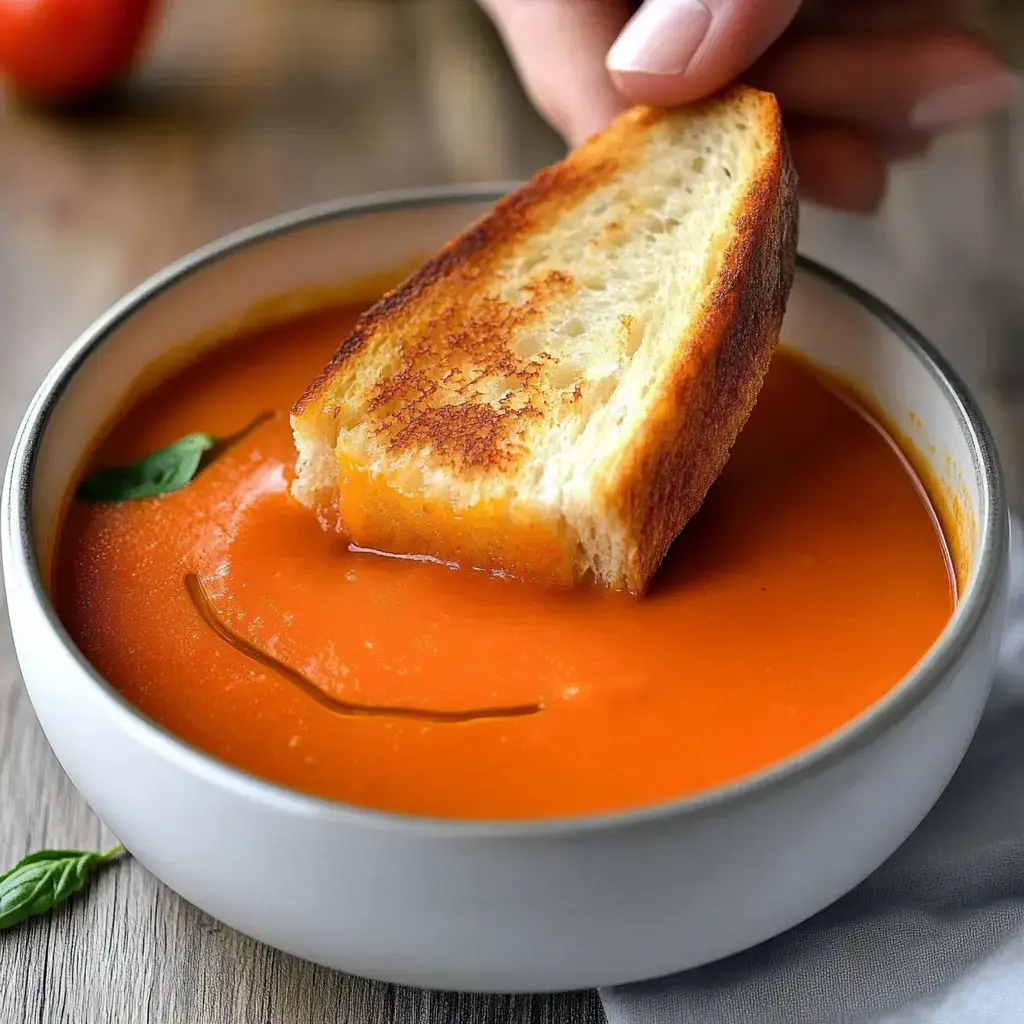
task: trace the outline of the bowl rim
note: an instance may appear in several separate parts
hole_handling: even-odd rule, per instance
[[[366,215],[435,206],[492,202],[520,183],[504,182],[380,192],[310,205],[233,232],[176,260],[138,285],[91,324],[60,357],[36,392],[15,435],[4,484],[2,510],[9,557],[3,561],[5,577],[18,573],[30,589],[50,635],[44,641],[58,644],[74,660],[88,684],[107,702],[107,712],[162,758],[216,786],[272,808],[339,824],[400,830],[422,836],[542,839],[656,824],[671,819],[714,813],[799,781],[866,747],[903,719],[935,689],[969,643],[998,597],[1007,557],[1009,522],[1003,475],[989,427],[961,378],[923,335],[881,299],[827,267],[800,254],[799,269],[854,300],[888,328],[918,358],[951,402],[981,477],[978,523],[981,545],[975,578],[940,635],[910,672],[883,697],[835,731],[789,757],[733,781],[683,797],[618,811],[533,819],[457,819],[373,809],[299,791],[254,774],[195,747],[135,707],[96,671],[66,632],[50,600],[40,570],[31,518],[32,491],[39,448],[55,407],[75,374],[116,330],[147,303],[184,280],[240,250],[291,232]]]

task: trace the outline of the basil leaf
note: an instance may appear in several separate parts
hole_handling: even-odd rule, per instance
[[[136,500],[153,497],[180,489],[190,482],[198,470],[204,454],[217,446],[217,438],[210,434],[193,433],[184,436],[165,448],[148,455],[129,466],[104,468],[87,477],[78,488],[77,497],[87,500],[101,502]]]
[[[45,850],[28,855],[0,877],[0,930],[11,927],[31,917],[47,912],[83,888],[91,873],[100,865],[111,860],[123,851],[123,847],[119,845],[104,853],[64,850]]]

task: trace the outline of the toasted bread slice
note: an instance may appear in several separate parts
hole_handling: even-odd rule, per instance
[[[366,313],[292,411],[292,424],[299,457],[293,492],[300,501],[321,511],[336,507],[341,529],[359,546],[562,583],[591,575],[614,589],[643,593],[673,540],[702,503],[753,406],[777,340],[794,272],[797,210],[795,183],[777,104],[771,95],[740,86],[676,113],[634,107],[603,132],[508,196]]]

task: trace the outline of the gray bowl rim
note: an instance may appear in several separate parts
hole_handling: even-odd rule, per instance
[[[665,821],[723,812],[818,772],[866,747],[912,712],[941,682],[975,634],[998,596],[1008,553],[1009,521],[1001,466],[988,425],[961,378],[923,335],[880,299],[828,267],[800,255],[799,268],[860,304],[894,333],[917,357],[952,402],[981,478],[980,524],[982,545],[975,579],[946,627],[916,666],[887,695],[836,731],[791,756],[731,782],[679,798],[615,812],[523,820],[453,819],[377,810],[309,794],[269,781],[196,748],[132,705],[97,672],[67,634],[50,601],[40,571],[30,513],[35,464],[41,442],[53,412],[70,380],[111,334],[144,305],[188,277],[245,248],[323,223],[418,207],[492,202],[520,183],[504,182],[467,186],[448,186],[368,194],[309,206],[258,223],[225,236],[182,257],[137,286],[87,328],[56,363],[35,394],[17,432],[9,460],[5,485],[4,529],[9,532],[10,550],[20,555],[18,568],[27,574],[53,637],[74,659],[123,726],[166,759],[222,788],[271,808],[340,825],[393,830],[438,838],[546,839],[656,825]]]

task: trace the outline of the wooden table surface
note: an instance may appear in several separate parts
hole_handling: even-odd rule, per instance
[[[487,24],[468,0],[180,0],[171,9],[148,59],[122,102],[72,118],[47,118],[0,99],[0,454],[5,452],[31,393],[60,351],[115,298],[165,263],[224,232],[281,211],[339,195],[413,185],[516,178],[560,154],[560,144],[528,108]],[[0,936],[0,1024],[72,1024],[387,1021],[540,1021],[589,1023],[603,1016],[595,994],[513,998],[432,994],[371,983],[318,968],[244,938],[184,902],[127,859],[98,878],[87,897]],[[1012,463],[1021,449],[1019,347],[1000,340],[1010,329],[969,330],[996,287],[1017,294],[1019,283],[979,272],[983,253],[1020,249],[1000,219],[992,229],[984,137],[952,139],[936,162],[897,181],[895,209],[879,221],[857,224],[811,211],[805,222],[805,245],[924,319],[982,394]],[[23,692],[4,613],[0,618],[0,865],[46,845],[103,849],[112,839],[71,787],[49,750]],[[966,230],[942,200],[953,183],[970,224]],[[931,204],[925,218],[915,214],[923,198]]]
[[[469,3],[388,0],[184,0],[173,6],[148,59],[122,104],[68,120],[44,119],[9,102],[0,107],[0,445],[3,456],[33,390],[60,351],[118,295],[175,257],[234,228],[317,200],[386,188],[519,177],[559,154],[560,146],[523,101],[490,28]],[[126,859],[98,879],[87,897],[0,936],[0,1020],[5,1024],[93,1024],[384,1021],[593,1021],[601,1017],[594,994],[552,998],[480,998],[422,993],[353,979],[271,950],[218,924],[170,892],[137,865]],[[4,613],[0,618],[0,865],[42,846],[104,848],[112,839],[68,783],[39,730],[21,684]]]

